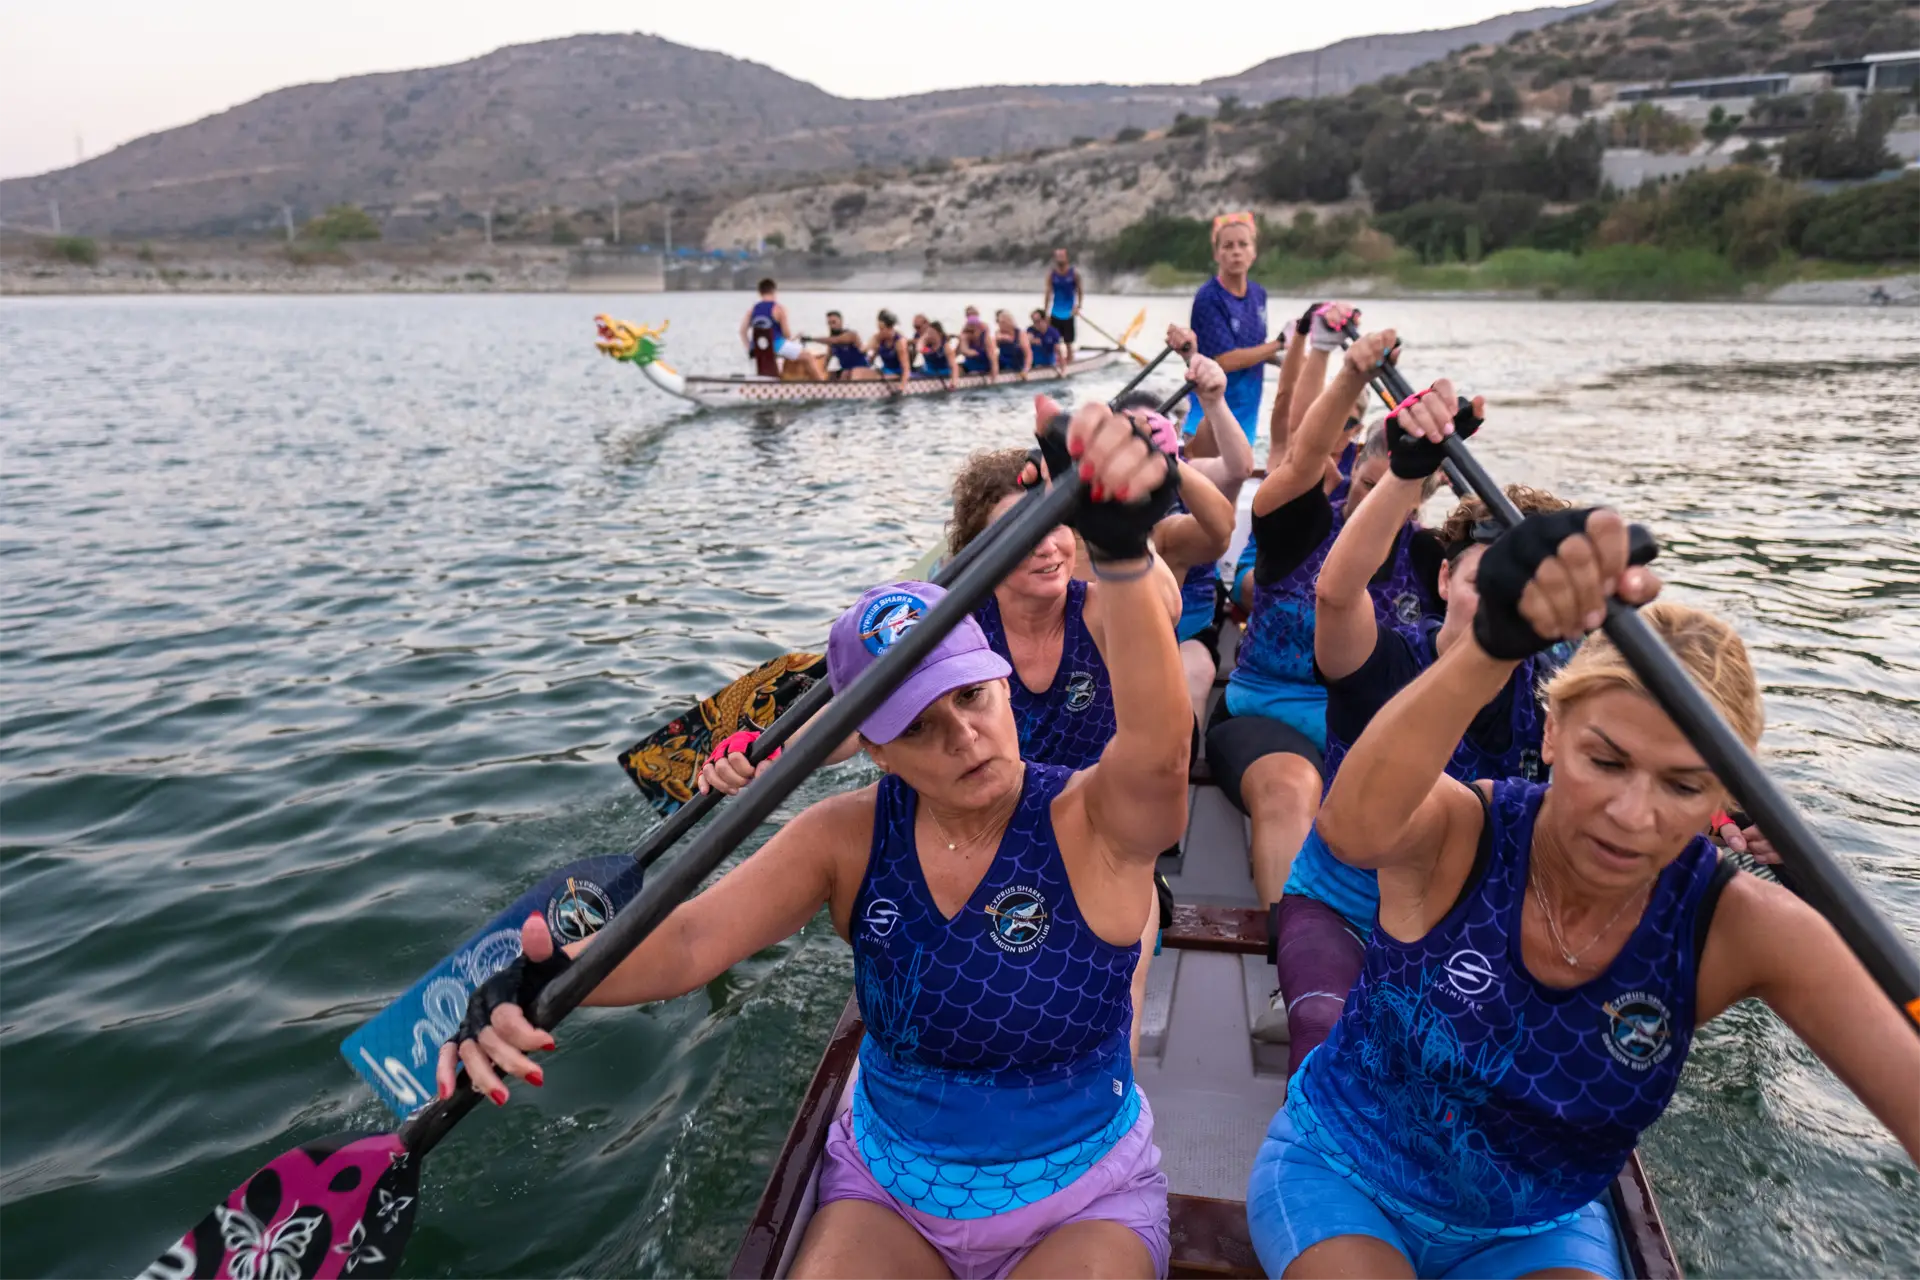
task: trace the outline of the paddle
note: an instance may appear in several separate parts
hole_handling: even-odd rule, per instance
[[[1132,351],[1126,344],[1127,339],[1132,337],[1144,322],[1145,312],[1143,308],[1128,328],[1124,338],[1116,338],[1102,328],[1084,313],[1079,313],[1079,319],[1085,322],[1094,332],[1107,339],[1117,349],[1124,351],[1142,365],[1148,364],[1146,358]]]
[[[1885,992],[1920,1032],[1920,965],[1886,917],[1881,914],[1698,687],[1652,627],[1632,607],[1611,599],[1603,628],[1652,695],[1774,845],[1802,897],[1825,916]],[[1470,487],[1502,523],[1510,527],[1523,519],[1518,509],[1457,436],[1447,436],[1442,448]],[[1385,364],[1380,375],[1397,402],[1414,392],[1395,365]]]
[[[1135,390],[1153,370],[1169,356],[1174,354],[1174,348],[1167,346],[1150,362],[1142,361],[1143,366],[1132,379],[1115,394],[1109,402],[1111,404]]]
[[[240,1185],[142,1274],[172,1280],[188,1276],[391,1276],[413,1227],[421,1161],[476,1103],[479,1096],[464,1086],[450,1099],[433,1101],[393,1133],[339,1133],[284,1153]],[[1035,493],[977,540],[978,553],[958,558],[948,593],[821,714],[817,730],[795,743],[617,915],[565,973],[544,991],[529,1016],[538,1027],[554,1028],[755,830],[775,809],[1029,553],[1047,532],[1065,521],[1082,498],[1082,483],[1074,473]]]

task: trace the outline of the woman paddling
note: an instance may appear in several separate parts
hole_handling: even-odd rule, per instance
[[[1480,558],[1501,530],[1477,498],[1459,504],[1437,532],[1445,554],[1436,578],[1445,618],[1423,617],[1411,626],[1382,625],[1368,584],[1393,555],[1421,501],[1431,493],[1443,455],[1438,442],[1456,426],[1452,384],[1444,381],[1404,403],[1387,419],[1391,467],[1341,527],[1315,584],[1314,648],[1316,673],[1327,689],[1325,776],[1330,787],[1346,754],[1382,706],[1470,631],[1478,600],[1474,587]],[[1380,904],[1375,873],[1336,860],[1315,827],[1294,857],[1276,919],[1278,985],[1287,995],[1290,1071],[1326,1038],[1360,972],[1364,943]],[[1460,780],[1545,777],[1541,754],[1544,714],[1538,687],[1568,656],[1563,645],[1520,662],[1501,689],[1476,716],[1446,765],[1446,773]],[[1569,504],[1542,491],[1513,487],[1508,494],[1524,514],[1564,510]],[[1462,433],[1469,434],[1483,408],[1477,400]]]
[[[1061,352],[1066,349],[1064,336],[1057,326],[1049,320],[1043,310],[1035,309],[1031,314],[1031,323],[1026,331],[1029,349],[1032,356],[1031,369],[1056,369],[1063,363]]]
[[[997,376],[999,369],[999,357],[990,332],[975,306],[967,306],[962,327],[957,335],[956,354],[961,372],[969,375],[986,374]]]
[[[1081,773],[1022,760],[1007,694],[1008,667],[971,622],[949,635],[861,729],[863,747],[887,776],[878,784],[811,805],[711,888],[678,908],[586,1001],[625,1006],[695,991],[740,960],[799,930],[825,905],[854,950],[855,986],[868,1029],[850,1111],[838,1119],[827,1142],[815,1212],[791,1275],[1165,1274],[1168,1254],[1166,1183],[1152,1139],[1152,1113],[1131,1080],[1128,984],[1153,901],[1152,860],[1185,824],[1187,743],[1156,728],[1184,710],[1176,658],[1146,541],[1172,467],[1121,419],[1097,404],[1076,411],[1067,439],[1084,478],[1110,499],[1089,504],[1080,520],[1107,596],[1117,733],[1099,764]],[[504,1102],[501,1072],[539,1084],[542,1071],[525,1055],[554,1045],[521,1011],[569,960],[554,956],[543,919],[524,927],[525,956],[475,994],[456,1049],[476,1088]],[[929,583],[902,583],[870,590],[834,624],[829,641],[829,677],[842,689],[943,595]],[[444,1095],[455,1086],[454,1042],[442,1048],[438,1082]]]
[[[953,370],[949,347],[950,341],[942,325],[936,321],[928,320],[922,330],[916,346],[920,359],[920,368],[914,376],[940,379],[952,382]]]
[[[1377,871],[1381,900],[1362,975],[1330,1037],[1298,1070],[1250,1176],[1248,1222],[1269,1275],[1619,1275],[1604,1197],[1643,1131],[1667,1109],[1697,1028],[1749,996],[1768,1003],[1920,1161],[1920,1044],[1829,924],[1787,891],[1721,864],[1701,832],[1726,793],[1608,638],[1592,635],[1546,689],[1548,786],[1517,779],[1466,785],[1443,773],[1461,738],[1523,660],[1600,625],[1609,595],[1644,604],[1659,580],[1627,562],[1627,528],[1611,510],[1534,514],[1490,546],[1478,564],[1479,603],[1472,629],[1378,713],[1346,758],[1318,820],[1323,837],[1343,862]],[[1750,749],[1761,738],[1763,707],[1744,647],[1729,625],[1699,610],[1662,602],[1641,612]]]
[[[895,380],[903,389],[909,377],[913,362],[912,342],[898,330],[897,316],[889,310],[881,309],[877,314],[875,331],[868,348],[870,358],[882,377]]]
[[[994,340],[997,353],[997,372],[1016,372],[1024,379],[1034,364],[1034,355],[1028,336],[1017,324],[1011,312],[1003,309],[996,312]]]
[[[1341,479],[1337,463],[1347,437],[1348,410],[1367,378],[1393,348],[1392,330],[1365,336],[1345,354],[1339,372],[1309,410],[1254,495],[1252,529],[1257,548],[1252,607],[1234,671],[1206,730],[1207,761],[1224,794],[1252,818],[1250,853],[1254,883],[1262,904],[1280,902],[1294,855],[1306,837],[1321,798],[1326,695],[1313,673],[1313,585],[1345,512],[1363,500],[1368,486],[1387,470],[1385,456],[1355,464],[1351,481]],[[1410,555],[1398,549],[1391,570],[1368,588],[1377,605],[1420,588]],[[1286,1035],[1286,999],[1281,991],[1255,1025],[1257,1037],[1276,1042]],[[1338,330],[1345,317],[1336,310],[1330,328]],[[1339,509],[1333,497],[1347,490]]]

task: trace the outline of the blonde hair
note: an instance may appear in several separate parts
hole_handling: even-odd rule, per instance
[[[1764,728],[1764,707],[1746,647],[1730,624],[1711,614],[1676,601],[1657,600],[1638,611],[1749,748],[1757,748]],[[1541,687],[1550,711],[1557,717],[1585,698],[1617,688],[1647,694],[1646,687],[1614,644],[1601,632],[1584,640],[1569,662]]]

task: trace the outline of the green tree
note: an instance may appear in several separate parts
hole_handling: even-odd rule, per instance
[[[1182,270],[1204,272],[1211,266],[1210,227],[1200,220],[1151,214],[1121,231],[1099,254],[1103,264],[1119,270],[1136,270],[1163,263]]]
[[[1114,142],[1123,144],[1138,141],[1145,137],[1145,131],[1137,127],[1127,126],[1118,130],[1114,136]]]
[[[1251,112],[1235,94],[1225,94],[1220,98],[1215,119],[1222,123],[1232,123],[1246,118]]]
[[[1740,114],[1728,114],[1722,106],[1716,105],[1710,110],[1709,119],[1701,132],[1708,141],[1717,145],[1733,134],[1738,128],[1743,118]]]
[[[1862,100],[1857,118],[1849,128],[1845,98],[1831,91],[1813,98],[1811,127],[1788,137],[1779,149],[1781,176],[1827,180],[1862,179],[1899,166],[1900,160],[1886,149],[1885,140],[1902,107],[1898,99],[1889,95],[1875,95]]]
[[[1519,93],[1511,81],[1503,75],[1494,78],[1487,102],[1481,106],[1477,114],[1480,119],[1488,121],[1503,121],[1515,119],[1520,113],[1522,103]]]
[[[1576,83],[1570,92],[1569,105],[1569,110],[1572,114],[1583,115],[1592,109],[1593,100],[1591,87],[1584,83]]]
[[[307,222],[302,230],[303,237],[334,243],[345,241],[376,241],[381,239],[381,228],[373,217],[356,205],[343,203],[331,206],[321,215]]]
[[[1270,199],[1294,201],[1337,202],[1347,198],[1358,160],[1352,148],[1344,145],[1328,131],[1309,124],[1292,130],[1271,150],[1267,163],[1255,176],[1257,188]]]
[[[1179,113],[1167,132],[1169,137],[1203,136],[1207,132],[1208,122],[1206,118]]]
[[[1683,121],[1650,103],[1639,102],[1613,116],[1609,124],[1610,141],[1614,146],[1641,148],[1655,152],[1683,151],[1691,147],[1698,137],[1695,131]]]
[[[1916,260],[1920,255],[1920,174],[1909,171],[1897,179],[1858,186],[1812,201],[1799,220],[1798,250],[1805,255],[1867,262]]]

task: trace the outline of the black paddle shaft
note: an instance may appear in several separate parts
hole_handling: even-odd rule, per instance
[[[913,669],[1015,569],[1045,534],[1065,521],[1082,499],[1084,488],[1076,472],[1054,482],[1037,501],[1026,502],[979,539],[988,544],[956,577],[945,596],[821,713],[819,724],[734,799],[684,853],[646,883],[639,896],[602,929],[573,965],[544,990],[529,1015],[533,1024],[550,1030],[569,1014],[687,898],[830,753],[884,702]],[[447,1100],[436,1100],[402,1126],[399,1137],[416,1156],[429,1151],[480,1098],[469,1085]]]
[[[1653,696],[1778,851],[1803,897],[1831,923],[1881,988],[1920,1034],[1920,965],[1895,928],[1874,905],[1695,683],[1659,636],[1633,607],[1610,599],[1604,629]],[[1510,528],[1523,516],[1459,437],[1448,435],[1442,443],[1449,460],[1497,519]],[[1398,400],[1414,392],[1394,365],[1383,365],[1381,377]]]
[[[1109,403],[1116,401],[1133,391],[1160,364],[1170,355],[1174,353],[1174,349],[1169,346],[1164,348],[1152,361],[1146,364],[1117,392]]]

